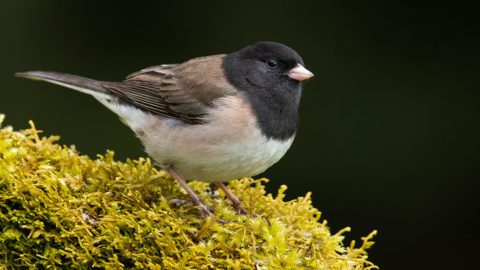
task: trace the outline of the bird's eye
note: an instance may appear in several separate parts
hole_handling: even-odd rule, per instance
[[[270,68],[276,68],[278,65],[278,60],[274,58],[270,58],[266,60],[266,65]]]

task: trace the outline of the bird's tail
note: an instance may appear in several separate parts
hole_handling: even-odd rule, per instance
[[[15,74],[15,76],[35,80],[39,80],[48,82],[59,85],[79,91],[93,96],[99,99],[108,99],[112,97],[112,94],[106,89],[102,86],[100,81],[95,80],[75,75],[57,72],[43,71],[29,71],[27,72],[19,72]]]

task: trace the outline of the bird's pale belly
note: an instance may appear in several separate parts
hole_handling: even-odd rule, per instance
[[[257,127],[256,121],[249,106],[241,99],[230,97],[218,99],[216,109],[206,119],[207,124],[191,125],[185,125],[176,120],[146,114],[139,110],[124,106],[117,106],[113,109],[133,129],[144,145],[147,153],[157,162],[165,166],[173,166],[179,175],[186,180],[197,180],[213,182],[227,181],[256,175],[264,171],[279,160],[287,152],[293,141],[293,137],[284,141],[265,138]]]
[[[187,180],[198,180],[212,182],[227,181],[244,177],[254,176],[263,172],[279,160],[288,150],[293,140],[282,141],[270,140],[259,134],[258,138],[242,141],[230,141],[226,140],[218,143],[210,142],[192,142],[200,144],[193,147],[189,147],[180,142],[170,141],[167,146],[167,142],[160,144],[147,146],[146,150],[152,158],[166,165],[172,165],[180,176]],[[177,146],[175,148],[171,147],[173,145]]]

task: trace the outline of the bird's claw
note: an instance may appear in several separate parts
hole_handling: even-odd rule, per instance
[[[178,207],[183,205],[188,206],[198,206],[201,218],[205,219],[211,216],[214,216],[214,209],[208,207],[201,202],[196,202],[192,200],[174,199],[169,200],[169,202],[170,206]],[[219,219],[217,219],[218,222],[224,224],[229,222]]]
[[[243,208],[239,206],[233,206],[234,208],[237,212],[238,213],[244,215],[250,215],[248,211],[247,211]]]
[[[171,206],[178,207],[184,205],[189,206],[193,206],[194,204],[192,200],[175,199],[172,199],[168,201]]]
[[[203,204],[200,204],[196,206],[200,207],[198,208],[200,209],[200,213],[201,217],[205,219],[206,218],[210,216],[214,215],[213,212],[213,211]]]

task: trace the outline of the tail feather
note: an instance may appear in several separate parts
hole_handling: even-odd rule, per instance
[[[75,75],[57,72],[43,71],[30,71],[26,72],[19,72],[15,74],[15,76],[29,79],[38,80],[44,81],[59,85],[79,91],[93,96],[97,98],[104,99],[108,99],[112,97],[112,94],[106,89],[102,86],[100,81],[95,80]]]

